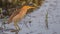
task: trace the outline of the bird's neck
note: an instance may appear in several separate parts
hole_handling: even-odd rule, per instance
[[[26,14],[28,9],[24,8],[22,8],[19,13],[20,14]]]

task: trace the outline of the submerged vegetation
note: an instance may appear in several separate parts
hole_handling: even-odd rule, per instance
[[[47,11],[45,18],[45,23],[48,30],[48,13]]]

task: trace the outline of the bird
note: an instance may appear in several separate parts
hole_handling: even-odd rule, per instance
[[[24,17],[28,11],[29,9],[34,8],[32,9],[36,8],[32,6],[23,6],[23,7],[16,12],[16,11],[13,13],[12,14],[8,19],[7,22],[9,24],[13,22],[16,29],[16,30],[20,30],[20,27],[18,26],[18,22],[22,20],[23,17],[24,19]]]

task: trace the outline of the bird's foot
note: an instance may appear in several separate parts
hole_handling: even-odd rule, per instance
[[[11,30],[11,32],[15,32],[19,30]]]
[[[11,30],[11,32],[18,32],[22,29],[14,29],[16,30]]]

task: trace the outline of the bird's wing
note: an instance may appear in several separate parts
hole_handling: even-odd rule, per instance
[[[14,11],[10,17],[9,18],[7,24],[8,22],[8,24],[12,22],[13,17],[14,17],[20,12],[18,11]]]

